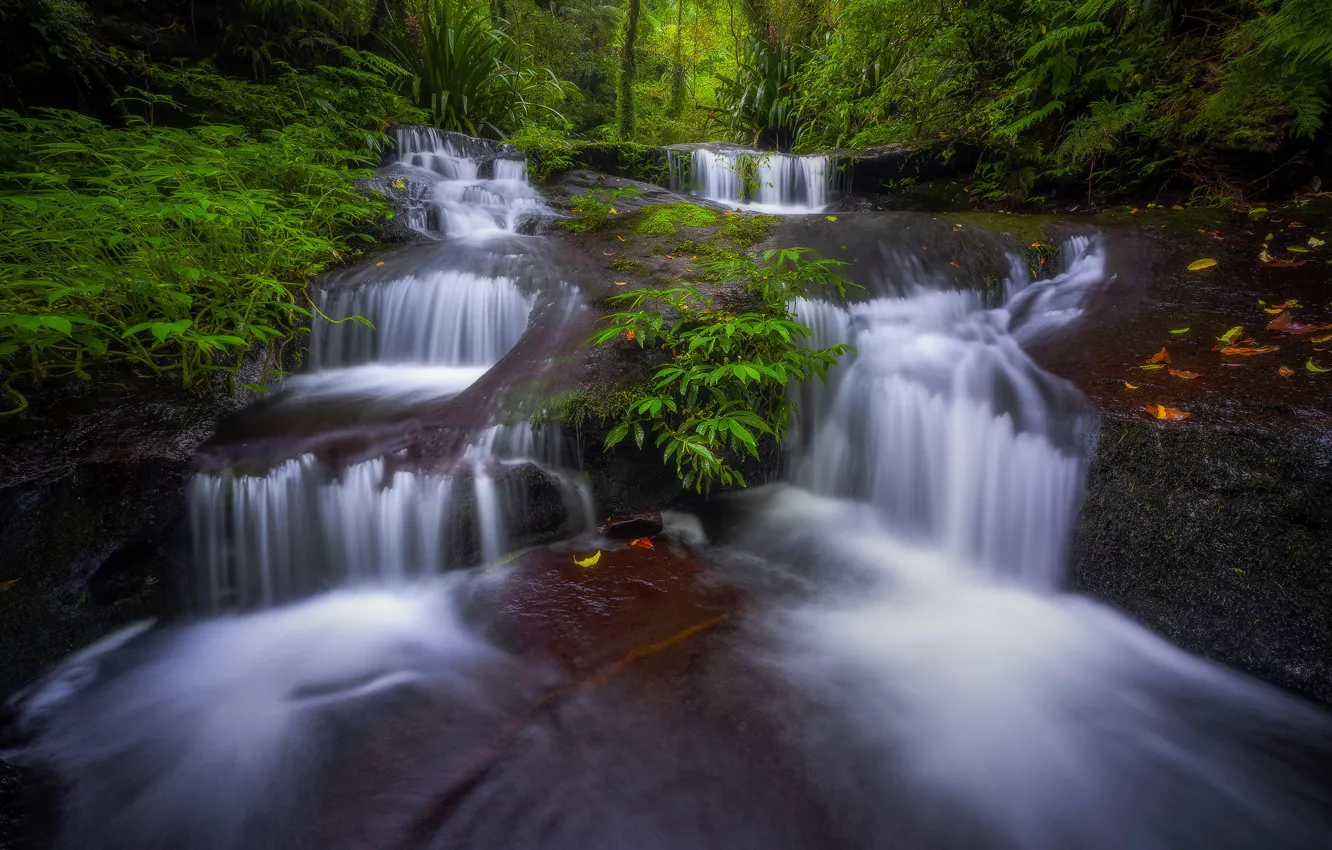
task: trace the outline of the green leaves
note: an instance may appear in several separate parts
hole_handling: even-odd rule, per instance
[[[743,287],[749,309],[739,313],[717,307],[712,296],[687,283],[664,290],[640,289],[611,297],[611,302],[632,308],[606,316],[607,326],[590,337],[588,344],[605,344],[617,339],[631,339],[645,347],[666,349],[671,358],[656,368],[649,393],[630,399],[622,409],[620,421],[606,435],[607,450],[625,441],[631,433],[640,450],[649,431],[685,486],[705,493],[715,484],[745,486],[736,464],[741,457],[758,457],[761,436],[781,440],[795,411],[786,391],[790,382],[826,377],[826,370],[851,348],[839,344],[819,351],[804,344],[814,333],[796,320],[788,307],[794,296],[828,285],[843,293],[850,284],[835,273],[837,262],[806,259],[808,250],[793,248],[768,251],[761,262],[746,257],[712,264],[712,272]]]

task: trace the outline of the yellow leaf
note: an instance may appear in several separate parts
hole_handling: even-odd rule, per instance
[[[1199,259],[1189,264],[1188,270],[1193,271],[1198,271],[1213,267],[1217,265],[1217,261],[1214,259],[1207,258],[1209,259]]]
[[[1249,210],[1248,214],[1251,216],[1259,216],[1267,213],[1268,212],[1267,208],[1263,207],[1256,207]]]
[[[1309,249],[1302,246],[1290,246],[1286,249],[1290,252],[1297,253],[1309,253]]]
[[[616,281],[615,280],[614,285],[618,286],[622,286],[627,284],[627,281]]]
[[[1332,334],[1326,334],[1315,337],[1312,337],[1310,341],[1317,344],[1325,343],[1332,340]]]
[[[601,550],[598,549],[593,555],[583,559],[574,558],[574,562],[578,567],[589,568],[594,566],[599,562],[601,555]]]
[[[826,217],[828,221],[836,221],[837,217],[833,215],[828,215]]]
[[[1187,327],[1179,329],[1173,329],[1169,331],[1170,334],[1177,335],[1184,334],[1189,332],[1190,328]]]
[[[379,267],[385,265],[384,261],[380,261],[376,263],[376,267]]]
[[[1227,345],[1232,343],[1242,335],[1243,331],[1243,326],[1235,326],[1230,329],[1224,334],[1216,339]]]
[[[1317,248],[1321,247],[1326,244],[1324,240],[1316,238],[1311,236],[1307,243],[1310,248]]]
[[[1126,389],[1133,390],[1139,389],[1139,385],[1136,385],[1126,381],[1124,385]]]
[[[618,210],[612,207],[609,211],[610,214],[618,214]]]
[[[1165,368],[1163,365],[1158,363],[1159,364],[1151,364],[1143,365],[1139,367],[1141,370],[1146,371],[1159,370]]]
[[[1311,372],[1318,373],[1326,373],[1332,371],[1332,367],[1322,367],[1315,364],[1311,357],[1306,363],[1306,369]]]

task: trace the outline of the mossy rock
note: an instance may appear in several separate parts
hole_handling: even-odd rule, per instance
[[[689,227],[693,228],[708,227],[716,223],[721,214],[716,211],[696,204],[685,202],[653,205],[633,214],[631,220],[627,222],[629,228],[634,234],[660,236],[675,235],[683,228]]]

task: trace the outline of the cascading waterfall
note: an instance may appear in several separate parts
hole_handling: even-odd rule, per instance
[[[441,271],[419,277],[410,276],[387,283],[332,289],[319,295],[320,311],[339,322],[317,322],[313,328],[310,350],[311,368],[320,369],[370,363],[411,363],[459,366],[488,366],[499,360],[518,340],[525,329],[535,298],[522,292],[510,278],[487,278],[464,272]],[[368,325],[347,317],[363,317]]]
[[[672,150],[667,153],[673,189],[719,202],[764,212],[795,214],[820,212],[832,201],[838,185],[837,160],[827,155],[793,155],[733,148],[712,149],[696,148],[688,151]],[[751,168],[752,174],[747,182],[746,171]],[[687,170],[684,165],[686,156],[690,160]]]
[[[546,207],[527,179],[526,162],[508,148],[502,148],[495,143],[425,127],[407,127],[396,130],[398,165],[433,184],[433,196],[428,210],[422,210],[411,224],[417,229],[433,235],[441,234],[456,238],[478,237],[517,232],[529,221],[546,214]]]
[[[576,530],[592,523],[581,483],[563,471],[559,434],[514,436],[532,430],[523,424],[486,429],[470,436],[460,454],[440,468],[422,469],[394,456],[331,469],[311,454],[284,461],[262,476],[232,471],[197,476],[190,489],[191,524],[200,576],[196,584],[200,604],[212,611],[265,607],[344,584],[399,581],[461,567],[476,560],[492,563],[512,548],[523,518],[533,475],[572,509],[568,525]],[[342,398],[383,406],[444,400],[463,391],[508,352],[522,337],[537,299],[511,277],[444,268],[381,282],[329,288],[316,296],[321,315],[312,329],[308,372],[287,381],[288,403]],[[507,230],[535,203],[523,161],[504,158],[492,144],[426,128],[405,128],[397,133],[401,162],[438,176],[435,192],[448,240]],[[500,257],[508,248],[475,248]]]
[[[814,384],[803,400],[801,433],[795,439],[794,482],[817,493],[868,500],[896,529],[939,544],[948,556],[1022,578],[1030,586],[1051,589],[1057,586],[1081,486],[1081,440],[1077,417],[1051,408],[1054,402],[1075,397],[1071,389],[1036,366],[1018,344],[1023,335],[1074,321],[1088,287],[1104,280],[1105,252],[1099,243],[1083,237],[1067,243],[1068,271],[1028,288],[1019,279],[1008,284],[1013,297],[1004,309],[984,310],[979,292],[929,290],[922,281],[893,281],[905,297],[878,297],[845,308],[819,301],[797,303],[797,315],[816,331],[816,344],[851,343],[859,353],[844,367],[831,391]],[[1044,308],[1028,309],[1032,296],[1041,298]],[[1014,322],[1015,305],[1022,307],[1022,322]]]

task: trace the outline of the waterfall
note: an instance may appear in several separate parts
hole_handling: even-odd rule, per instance
[[[843,308],[824,302],[798,302],[796,312],[816,333],[816,344],[851,343],[857,350],[827,389],[815,385],[796,399],[802,406],[801,429],[793,438],[793,481],[817,493],[866,500],[894,529],[940,548],[948,557],[1017,578],[1030,587],[1048,591],[1057,587],[1081,492],[1082,452],[1076,395],[1067,385],[1037,367],[1021,347],[1021,340],[1076,320],[1088,287],[1104,280],[1104,247],[1081,237],[1066,244],[1067,269],[1052,279],[1029,285],[1020,278],[1009,283],[1012,298],[1004,309],[985,310],[979,292],[930,290],[920,281],[897,281],[906,297],[879,297]]]
[[[509,148],[489,141],[425,127],[404,127],[397,130],[397,164],[413,177],[425,180],[434,186],[428,208],[414,215],[410,224],[424,233],[454,237],[481,237],[520,230],[526,223],[547,213],[547,209],[527,179],[526,162]]]
[[[696,148],[688,151],[672,150],[668,152],[672,189],[716,201],[758,211],[788,214],[820,212],[832,201],[837,183],[837,160],[827,155],[793,155],[733,148],[712,149]],[[748,186],[744,175],[747,168],[753,168]],[[683,164],[686,157],[690,160],[688,170]]]
[[[461,366],[493,364],[516,343],[526,326],[535,298],[521,292],[510,278],[487,278],[464,272],[440,271],[418,277],[410,276],[383,284],[331,289],[320,294],[318,301],[322,312],[331,319],[342,320],[356,316],[365,318],[373,327],[357,321],[315,321],[310,348],[311,367],[319,369],[373,362],[443,364]]]
[[[536,434],[527,424],[490,427],[476,436],[448,473],[431,473],[408,467],[395,469],[393,457],[354,464],[334,474],[310,454],[295,458],[260,476],[231,473],[196,475],[189,492],[198,597],[212,611],[266,607],[340,585],[398,583],[479,563],[493,563],[527,538],[555,531],[531,519],[533,510],[558,516],[573,531],[591,527],[593,520],[582,480],[561,470],[572,467],[557,428],[549,427]]]

